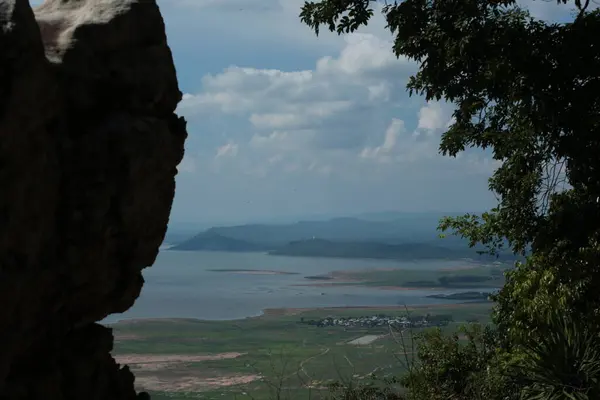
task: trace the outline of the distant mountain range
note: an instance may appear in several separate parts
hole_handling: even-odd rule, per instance
[[[436,230],[441,215],[414,216],[409,214],[404,217],[391,220],[371,220],[355,218],[338,218],[322,221],[303,221],[287,224],[249,224],[234,226],[214,227],[202,232],[219,235],[229,238],[247,241],[263,245],[268,247],[279,246],[295,241],[317,238],[336,241],[372,241],[393,244],[397,244],[409,242],[420,242],[439,241],[438,234]],[[447,237],[445,246],[466,243],[460,239],[453,237]]]
[[[465,240],[451,236],[441,240],[436,229],[439,216],[408,215],[403,218],[388,220],[376,218],[370,220],[354,218],[336,218],[326,221],[305,221],[289,224],[253,224],[225,227],[213,227],[174,245],[171,250],[245,252],[267,252],[273,255],[356,258],[399,259],[440,259],[473,258],[479,257],[475,249],[469,249]],[[502,259],[514,259],[513,255],[505,255]]]

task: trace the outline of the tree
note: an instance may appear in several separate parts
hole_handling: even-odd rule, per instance
[[[409,391],[406,399],[415,400],[445,400],[449,399],[464,400],[518,400],[518,390],[507,377],[509,374],[502,374],[496,347],[497,341],[497,332],[489,327],[472,324],[461,329],[460,333],[449,336],[443,334],[439,328],[426,331],[416,337],[417,347],[417,359],[401,381]]]
[[[589,0],[557,1],[565,7],[574,5],[576,11],[569,23],[548,23],[534,18],[513,0],[405,0],[382,6],[388,28],[395,37],[393,51],[398,56],[405,56],[418,62],[418,71],[407,83],[408,92],[423,95],[428,100],[444,100],[454,105],[454,122],[442,136],[440,153],[453,157],[468,148],[488,149],[501,164],[489,181],[489,188],[497,195],[498,205],[484,215],[469,215],[441,220],[440,228],[468,238],[471,245],[483,244],[492,255],[505,246],[529,258],[507,275],[507,283],[496,298],[495,320],[508,345],[517,343],[521,338],[539,335],[544,321],[556,307],[576,319],[586,319],[600,327],[600,268],[600,33],[600,11],[591,9]],[[322,0],[304,3],[300,18],[318,34],[322,25],[339,34],[351,32],[368,23],[374,12],[374,0]]]

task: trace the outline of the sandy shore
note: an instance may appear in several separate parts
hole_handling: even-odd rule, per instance
[[[122,365],[127,365],[136,373],[136,387],[140,390],[150,390],[176,392],[188,392],[193,391],[198,392],[249,383],[261,379],[259,374],[216,374],[209,370],[191,369],[188,364],[209,361],[233,359],[246,355],[245,353],[231,352],[225,353],[192,355],[186,354],[119,354],[114,356],[116,362]]]
[[[291,285],[294,286],[305,286],[320,287],[337,286],[345,284],[351,284],[364,283],[364,281],[353,277],[353,273],[361,272],[363,271],[334,271],[327,274],[311,276],[312,277],[305,277],[307,281],[306,283]]]
[[[252,317],[240,318],[240,319],[284,316],[295,315],[313,311],[320,311],[339,312],[345,310],[387,310],[391,311],[406,310],[413,310],[433,308],[460,308],[476,306],[482,304],[477,302],[469,302],[467,303],[441,303],[407,306],[400,305],[388,306],[349,306],[327,307],[291,308],[268,308],[264,309],[261,315]],[[118,325],[153,322],[156,323],[179,323],[188,322],[207,321],[202,319],[180,318],[139,318],[135,319],[128,319],[109,324],[107,325]],[[137,338],[129,337],[116,337],[117,340],[134,340]]]
[[[292,285],[294,286],[326,287],[343,286],[353,286],[367,283],[367,281],[359,279],[353,278],[353,275],[364,271],[335,271],[329,274],[323,276],[323,280],[313,279],[310,282],[299,284]],[[444,290],[444,288],[438,287],[413,287],[391,286],[362,286],[365,287],[369,287],[374,289],[385,290],[405,291],[412,290]],[[400,269],[388,268],[380,268],[375,271],[394,271]],[[366,270],[363,272],[369,272],[374,270]]]
[[[272,270],[244,269],[211,269],[210,272],[214,272],[234,274],[249,275],[298,275],[298,273],[296,272],[276,271]]]
[[[448,288],[438,287],[414,287],[392,286],[370,286],[372,287],[381,290],[407,291],[412,291],[419,290],[426,291],[430,290],[433,291],[448,290]]]
[[[166,354],[162,355],[148,354],[126,354],[116,355],[115,358],[116,362],[120,364],[135,365],[139,364],[143,367],[140,368],[149,368],[156,369],[151,365],[156,364],[163,366],[166,364],[198,362],[231,359],[238,358],[246,353],[230,352],[232,353],[207,354],[197,355],[175,354]]]
[[[438,269],[441,271],[459,271],[475,269],[481,266],[482,265],[477,264],[473,264],[471,265],[464,265],[448,268],[444,268]]]
[[[425,291],[429,290],[434,291],[447,290],[447,288],[439,287],[414,287],[392,286],[368,286],[364,285],[359,287],[366,287],[374,289],[383,290],[406,291],[422,290]],[[318,283],[296,284],[291,286],[299,286],[322,287],[328,287],[355,286],[358,284],[367,283],[363,281],[331,281],[331,280],[325,283]]]
[[[356,274],[367,273],[375,271],[383,272],[396,271],[401,271],[403,268],[393,268],[379,268],[349,271],[347,270],[334,271],[328,274],[324,274],[318,279],[314,277],[305,283],[292,285],[295,286],[325,287],[358,285],[368,283],[364,280],[355,278]],[[385,286],[367,286],[375,289],[386,290],[404,291],[413,290],[430,290],[434,291],[445,290],[446,288],[436,286],[428,287],[414,287],[392,286]],[[478,268],[482,265],[473,262],[471,265],[466,260],[465,263],[454,267],[445,268],[438,270],[448,272],[469,270]]]

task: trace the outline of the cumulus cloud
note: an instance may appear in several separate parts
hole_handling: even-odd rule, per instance
[[[211,112],[216,109],[229,114],[241,113],[251,111],[273,115],[275,110],[284,115],[291,113],[319,118],[325,118],[339,111],[346,111],[358,102],[362,104],[392,100],[393,89],[402,89],[408,76],[415,71],[415,64],[405,59],[396,60],[391,51],[391,43],[370,34],[357,34],[345,36],[345,46],[338,57],[324,57],[318,60],[313,70],[295,71],[284,71],[273,69],[261,69],[233,66],[226,69],[221,73],[203,77],[203,91],[196,95],[185,94],[181,109],[187,112]],[[283,97],[286,101],[281,103]]]
[[[199,9],[215,9],[225,11],[240,10],[256,11],[277,10],[282,8],[277,0],[266,0],[259,2],[252,0],[168,0],[174,5],[181,7],[185,7]]]
[[[361,158],[373,158],[383,162],[388,162],[392,161],[392,155],[397,147],[399,137],[405,130],[405,126],[404,121],[394,118],[385,133],[384,141],[380,146],[374,147],[365,147],[361,153]]]
[[[369,34],[358,34],[346,36],[346,45],[337,57],[324,57],[318,60],[313,70],[287,71],[231,66],[221,73],[206,76],[203,80],[203,91],[194,95],[186,94],[179,110],[191,119],[217,114],[247,117],[252,135],[302,142],[314,148],[343,149],[362,147],[372,134],[374,120],[382,123],[381,115],[389,114],[393,107],[401,108],[412,102],[405,96],[404,86],[407,78],[415,69],[415,65],[405,59],[396,60],[391,51],[391,43]],[[304,140],[295,137],[303,136]]]
[[[246,52],[246,59],[233,54],[227,63],[202,74],[192,90],[189,85],[178,111],[189,120],[190,136],[187,147],[194,149],[195,165],[193,174],[183,174],[177,191],[189,196],[189,187],[196,185],[204,202],[214,204],[226,214],[272,214],[304,211],[386,209],[474,209],[488,198],[486,179],[496,166],[488,153],[469,151],[455,159],[438,155],[440,136],[451,121],[453,106],[444,103],[428,102],[417,96],[410,98],[405,88],[408,77],[416,72],[416,63],[393,56],[391,37],[383,28],[385,21],[377,14],[370,30],[340,37],[330,34],[324,43],[297,21],[301,0],[268,0],[262,4],[271,10],[258,13],[250,4],[246,16],[224,9],[244,0],[203,1],[194,6],[179,0],[173,0],[170,6],[203,16],[211,30],[211,37],[219,37],[219,48],[230,52],[229,45],[235,43],[239,52]],[[227,13],[227,29],[218,28],[215,21],[222,25],[224,19],[217,13]],[[246,17],[251,14],[254,29],[249,29]],[[258,44],[248,53],[250,39]],[[194,27],[205,22],[194,20]],[[218,54],[206,58],[210,63]]]
[[[392,171],[393,164],[424,163],[416,171],[421,174],[434,173],[436,167],[444,162],[437,153],[440,135],[450,123],[452,108],[449,104],[434,102],[425,103],[421,98],[410,98],[404,89],[408,77],[416,71],[416,65],[406,59],[393,57],[391,41],[369,34],[353,34],[345,37],[345,45],[336,56],[326,56],[317,60],[312,69],[289,71],[231,66],[219,73],[206,75],[202,81],[203,91],[185,95],[179,111],[188,117],[192,123],[217,116],[225,120],[236,118],[242,123],[227,138],[228,142],[217,149],[217,158],[228,158],[243,171],[259,169],[261,177],[272,173],[279,174],[304,172],[329,176],[333,174],[359,176],[374,173],[369,164],[389,164]],[[243,157],[236,157],[240,148],[248,148]]]
[[[441,131],[449,127],[452,122],[452,116],[451,118],[452,109],[451,105],[446,104],[439,102],[429,102],[428,104],[420,109],[418,115],[418,123],[417,130],[420,130],[432,135]]]
[[[232,142],[228,142],[228,143],[224,145],[219,147],[217,150],[215,158],[231,157],[235,157],[237,155],[239,147],[238,144]]]
[[[208,34],[212,40],[215,36],[213,32],[218,32],[220,43],[228,43],[230,39],[235,38],[238,42],[251,44],[253,48],[261,48],[276,44],[284,44],[295,49],[304,49],[314,51],[330,49],[336,49],[343,45],[343,38],[328,32],[324,32],[317,38],[311,30],[299,20],[299,14],[304,0],[159,0],[161,7],[168,17],[167,22],[173,21],[172,33],[183,33],[195,38],[202,34]],[[360,30],[365,33],[371,33],[381,37],[389,36],[385,27],[386,23],[380,14],[382,3],[373,3],[377,15],[368,26]],[[179,22],[178,26],[174,25]]]

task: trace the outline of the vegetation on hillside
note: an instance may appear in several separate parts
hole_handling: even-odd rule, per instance
[[[291,242],[316,238],[333,241],[352,242],[361,242],[368,241],[395,244],[410,242],[440,242],[435,231],[440,214],[432,214],[398,215],[390,213],[372,216],[368,214],[362,218],[337,218],[319,221],[303,221],[286,224],[250,224],[234,226],[221,226],[213,227],[202,232],[197,236],[218,236],[252,243],[270,249],[286,245]],[[464,249],[466,242],[457,237],[446,241],[445,247],[460,247]]]
[[[374,222],[349,218],[340,220],[299,223],[288,225],[246,225],[231,227],[219,227],[209,229],[172,246],[170,250],[199,251],[251,252],[268,252],[273,255],[350,258],[410,260],[435,259],[458,259],[467,258],[492,260],[497,258],[467,247],[465,242],[442,242],[439,238],[431,239],[433,228],[428,235],[416,233],[417,241],[409,239],[410,228],[398,221]],[[515,256],[505,250],[500,256],[501,261],[515,260]],[[379,240],[369,239],[373,236],[380,236]]]
[[[308,239],[310,240],[295,241],[272,251],[268,254],[277,255],[315,257],[358,258],[406,260],[459,259],[463,258],[494,259],[488,255],[479,255],[474,250],[449,248],[428,243],[405,243],[397,245],[371,241],[359,242],[342,242],[319,239]],[[503,260],[510,259],[512,255],[504,254]]]
[[[576,7],[569,23],[550,23],[533,18],[513,0],[402,0],[382,7],[389,29],[395,36],[393,52],[418,62],[418,72],[408,81],[409,92],[424,95],[427,100],[444,100],[454,105],[454,122],[442,136],[440,152],[453,157],[469,148],[487,149],[500,164],[488,184],[499,200],[497,206],[485,214],[443,219],[440,228],[468,239],[471,245],[483,244],[492,255],[505,247],[528,258],[507,274],[507,283],[495,298],[494,328],[477,333],[465,348],[458,345],[457,339],[433,335],[422,338],[418,363],[403,379],[409,399],[597,399],[600,391],[600,351],[597,338],[600,332],[600,268],[600,34],[600,13],[589,0],[557,0],[564,7]],[[322,0],[306,2],[299,17],[318,34],[322,26],[339,34],[352,32],[369,22],[376,2],[371,0]],[[391,398],[388,392],[368,398]]]

